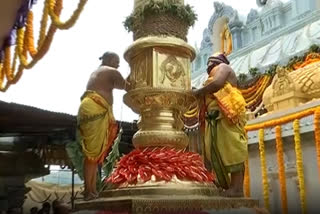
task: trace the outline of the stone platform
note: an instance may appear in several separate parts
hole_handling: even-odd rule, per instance
[[[236,211],[242,208],[246,208],[251,209],[259,205],[258,201],[248,198],[227,198],[219,196],[217,188],[205,187],[189,187],[185,188],[155,187],[144,187],[142,188],[127,188],[102,192],[101,197],[95,200],[88,201],[78,200],[75,203],[75,211],[106,211],[113,212],[138,214],[143,213],[143,214],[152,213],[168,213],[172,214],[183,213],[193,213],[202,211],[206,211],[208,213],[213,210],[218,211],[230,211],[230,213],[238,213]],[[249,212],[240,212],[244,214]]]

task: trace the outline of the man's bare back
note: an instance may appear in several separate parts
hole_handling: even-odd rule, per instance
[[[97,70],[92,73],[89,80],[87,84],[87,90],[91,90],[96,92],[99,94],[111,105],[113,104],[113,96],[112,92],[114,88],[119,89],[125,89],[125,85],[126,85],[125,81],[121,75],[119,71],[118,71],[114,68],[107,66],[100,66]]]

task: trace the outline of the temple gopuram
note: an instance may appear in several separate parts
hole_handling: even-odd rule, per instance
[[[226,52],[231,66],[238,76],[238,86],[247,102],[247,114],[248,122],[246,128],[249,140],[249,158],[246,165],[245,186],[246,195],[257,199],[273,213],[317,213],[319,207],[317,198],[320,191],[320,109],[319,105],[320,73],[320,0],[292,0],[284,2],[277,0],[257,1],[258,9],[251,9],[250,14],[241,14],[230,6],[220,2],[214,2],[212,9],[213,13],[204,32],[201,47],[197,49],[197,55],[192,65],[192,87],[200,88],[207,78],[206,65],[208,57],[217,52]],[[185,129],[191,139],[196,139],[192,142],[200,141],[197,111],[188,116]],[[202,147],[195,143],[192,148],[201,153]]]

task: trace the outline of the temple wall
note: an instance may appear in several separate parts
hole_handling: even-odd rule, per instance
[[[203,32],[203,38],[201,42],[201,46],[197,52],[197,56],[192,65],[192,79],[194,80],[204,75],[207,58],[221,47],[221,38],[216,35],[220,35],[219,29],[215,28],[216,24],[223,18],[228,21],[228,26],[232,35],[232,40],[233,48],[232,52],[228,57],[232,67],[237,74],[242,73],[248,73],[250,68],[257,67],[261,72],[265,70],[272,64],[286,63],[291,57],[301,55],[313,44],[320,44],[320,40],[318,35],[317,26],[320,19],[320,0],[308,0],[304,1],[298,0],[291,0],[285,3],[278,0],[269,0],[270,3],[266,5],[259,10],[252,9],[245,19],[241,17],[237,11],[230,6],[223,3],[214,2],[214,12],[208,23],[208,27]],[[277,55],[281,50],[285,54]]]
[[[301,147],[302,147],[306,197],[306,205],[309,213],[317,213],[319,206],[318,198],[320,197],[320,175],[317,166],[317,158],[314,131],[314,119],[313,115],[311,115],[300,119]],[[298,178],[297,176],[296,159],[293,126],[292,122],[280,126],[282,129],[282,136],[284,156],[286,183],[289,213],[301,213]],[[271,209],[274,211],[281,210],[281,205],[280,188],[278,176],[278,172],[277,155],[275,137],[275,127],[271,128],[267,128],[264,130],[265,136],[265,149],[267,170],[269,182],[269,194]],[[262,205],[263,203],[263,189],[259,147],[258,142],[258,131],[251,131],[248,133],[249,141],[249,161],[251,197],[259,199]],[[317,106],[319,106],[320,102],[316,101],[296,108],[281,112],[274,113],[251,121],[247,124],[259,123],[269,121],[272,119],[281,118],[289,114],[292,114],[299,111]]]
[[[319,209],[318,201],[316,199],[320,197],[320,189],[319,176],[317,166],[315,147],[314,136],[313,132],[309,132],[301,135],[302,149],[303,153],[304,171],[305,179],[306,199],[307,209],[309,213],[316,213],[317,209]],[[288,203],[289,213],[300,213],[300,207],[299,188],[296,168],[295,164],[296,164],[294,144],[293,136],[283,138],[285,167],[286,173],[286,182]],[[278,175],[278,171],[276,149],[276,144],[274,139],[265,142],[265,148],[267,165],[269,182],[269,195],[271,207],[273,211],[281,210],[281,201]],[[263,203],[263,191],[259,150],[258,143],[249,144],[249,158],[250,180],[251,197],[259,200],[262,205]]]

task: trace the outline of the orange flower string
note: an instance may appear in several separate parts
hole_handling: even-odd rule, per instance
[[[20,60],[20,62],[23,66],[27,68],[29,64],[28,65],[26,52],[27,48],[25,48],[25,32],[24,28],[19,28],[17,31],[17,40],[16,42],[18,55]]]
[[[264,140],[264,131],[265,130],[261,129],[259,131],[259,143],[260,159],[262,175],[263,192],[264,202],[264,206],[270,211],[269,192],[269,185],[267,172],[266,161],[265,153]]]
[[[245,162],[245,167],[244,182],[244,193],[245,197],[250,197],[250,175],[249,166],[249,162],[248,158]]]
[[[41,47],[35,55],[32,61],[28,63],[27,61],[27,57],[23,54],[23,52],[25,45],[24,41],[25,41],[24,37],[30,35],[25,35],[25,30],[22,28],[18,29],[17,34],[17,48],[18,54],[20,61],[24,68],[29,69],[33,67],[47,52],[49,49],[54,35],[57,29],[54,25],[51,24],[48,31],[47,35]],[[60,14],[62,7],[62,0],[57,0],[55,11],[58,14]]]
[[[8,80],[9,79],[12,77],[11,66],[11,48],[9,45],[7,48],[6,46],[4,53],[3,70],[4,73]]]
[[[261,83],[265,77],[266,76],[263,76],[259,78],[254,85],[249,88],[245,89],[240,89],[241,92],[245,98],[252,96],[252,94],[256,92],[257,88],[261,85]]]
[[[26,28],[26,42],[27,50],[31,53],[29,54],[33,57],[36,55],[37,51],[34,45],[34,41],[33,22],[33,12],[30,10],[27,17]]]
[[[264,80],[261,86],[258,90],[254,95],[255,96],[250,97],[250,99],[246,100],[248,103],[247,105],[249,106],[255,102],[256,102],[257,99],[263,96],[263,94],[268,84],[271,77],[269,76],[267,76]]]
[[[57,7],[56,0],[49,0],[49,14],[51,18],[52,22],[57,28],[62,29],[68,29],[74,25],[79,17],[84,7],[87,2],[87,0],[80,0],[80,2],[78,4],[77,9],[76,9],[68,20],[64,22],[62,22],[57,14],[55,13],[54,8],[56,5]],[[61,8],[62,10],[62,7]]]
[[[313,114],[317,108],[317,107],[313,108],[307,109],[306,110],[290,115],[282,117],[283,118],[274,119],[266,122],[250,125],[249,125],[245,127],[246,131],[248,131],[259,130],[257,129],[272,127],[290,122],[296,119],[300,119],[302,118]]]
[[[4,88],[3,87],[3,82],[5,74],[4,76],[4,74],[3,63],[0,63],[0,89]]]
[[[275,129],[276,129],[276,146],[277,152],[278,170],[279,175],[280,191],[282,208],[282,212],[283,214],[287,214],[288,212],[287,197],[286,184],[286,180],[284,164],[283,153],[283,146],[281,132],[281,126],[277,125]]]
[[[314,119],[314,127],[316,148],[317,162],[319,177],[319,183],[320,181],[320,108],[317,108],[315,112]]]
[[[293,123],[294,135],[295,148],[296,158],[296,162],[297,172],[299,184],[299,188],[301,208],[302,213],[305,214],[306,212],[306,205],[305,186],[304,171],[303,164],[303,160],[301,146],[300,131],[300,127],[299,120],[295,119]]]
[[[40,24],[40,28],[38,42],[38,50],[41,49],[42,46],[46,36],[47,25],[49,13],[48,11],[49,5],[49,0],[45,0],[44,3],[43,13],[42,16]]]
[[[10,85],[17,83],[21,77],[24,69],[30,69],[46,54],[49,49],[56,31],[57,27],[52,23],[49,28],[47,33],[47,26],[49,7],[50,0],[46,0],[44,6],[43,14],[41,22],[41,25],[38,42],[38,47],[36,48],[34,47],[33,28],[33,15],[31,11],[28,15],[27,24],[25,28],[21,28],[17,30],[16,48],[13,63],[12,70],[9,64],[11,64],[10,60],[6,60],[1,66],[0,79],[0,91],[4,92],[8,89]],[[58,16],[60,15],[62,8],[63,0],[56,0],[54,5],[53,12]],[[17,58],[19,58],[20,63],[16,73],[15,71],[16,61]],[[3,87],[4,75],[8,75],[8,80]],[[33,59],[28,63],[28,51]],[[11,55],[7,54],[7,58]]]
[[[254,100],[254,98],[258,97],[260,94],[261,93],[264,91],[265,84],[267,83],[268,77],[269,76],[265,76],[264,78],[263,76],[261,83],[260,81],[258,86],[254,91],[253,89],[253,94],[250,96],[246,96],[246,101],[249,102],[253,100]]]

